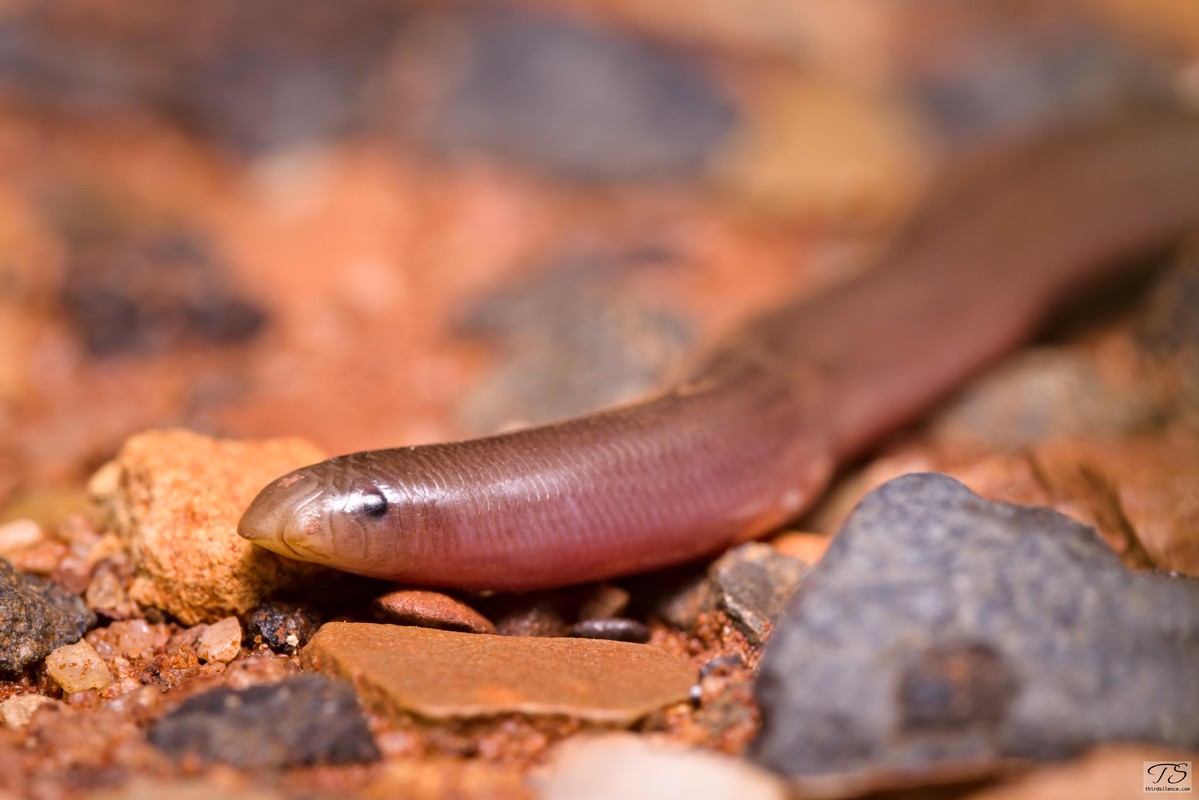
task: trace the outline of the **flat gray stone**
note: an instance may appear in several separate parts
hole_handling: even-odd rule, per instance
[[[764,655],[756,693],[764,724],[750,751],[753,759],[783,774],[798,775],[877,769],[917,770],[931,765],[1009,757],[1047,759],[1067,757],[1100,742],[1135,741],[1199,748],[1199,580],[1128,571],[1092,529],[1049,509],[988,502],[944,474],[913,474],[890,482],[864,498],[792,599]]]

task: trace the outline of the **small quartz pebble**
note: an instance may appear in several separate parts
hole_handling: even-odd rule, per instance
[[[16,674],[44,658],[57,647],[79,640],[95,619],[79,598],[64,591],[55,584],[44,579],[19,573],[7,562],[0,559],[0,673]]]
[[[785,800],[788,796],[786,784],[777,777],[744,761],[710,752],[684,749],[677,746],[652,743],[643,737],[626,734],[610,734],[572,739],[555,748],[546,772],[532,781],[539,800],[690,800]]]
[[[162,631],[153,629],[144,619],[135,619],[114,622],[108,626],[107,631],[120,654],[127,658],[146,657],[162,641],[165,635]]]
[[[600,640],[496,636],[374,624],[335,622],[325,625],[301,654],[309,666],[337,674],[351,681],[381,712],[397,714],[411,713],[430,719],[475,718],[515,712],[531,715],[566,715],[593,721],[629,725],[652,711],[687,700],[696,675],[687,664],[655,647]]]
[[[756,542],[750,542],[731,549],[711,565],[709,575],[716,588],[719,603],[752,643],[763,643],[808,569],[807,564],[794,557],[782,554],[769,545]]]
[[[207,626],[196,640],[195,648],[197,655],[202,661],[226,663],[233,660],[239,653],[243,636],[240,623],[236,617],[228,617]]]
[[[488,619],[466,604],[446,594],[437,591],[413,589],[397,589],[375,599],[372,605],[374,616],[381,621],[402,625],[411,625],[457,631],[477,633],[496,633],[495,627]]]
[[[321,614],[310,606],[279,601],[270,600],[255,608],[248,616],[246,622],[247,635],[255,640],[259,640],[272,650],[281,653],[292,654],[309,641],[321,624]]]
[[[603,639],[644,644],[650,640],[650,632],[647,626],[635,620],[623,618],[606,618],[604,619],[589,619],[578,622],[570,630],[570,635],[579,638]]]
[[[317,764],[342,764],[378,760],[379,753],[353,690],[345,684],[316,675],[305,675],[238,690],[224,687],[193,696],[158,720],[149,730],[150,743],[178,758],[192,756],[205,763],[221,762],[245,769],[260,769]]]
[[[74,644],[57,648],[46,657],[46,669],[49,674],[62,688],[64,693],[68,694],[93,689],[102,689],[111,683],[112,677],[108,667],[88,641],[80,641]]]
[[[316,447],[296,438],[250,442],[211,439],[183,430],[158,430],[137,434],[126,441],[116,459],[95,473],[89,487],[108,519],[108,527],[117,532],[129,550],[136,574],[128,595],[136,602],[165,610],[190,625],[250,611],[266,594],[320,570],[312,566],[279,557],[237,536],[239,516],[265,483],[291,470],[325,457]]]
[[[914,474],[893,480],[864,497],[786,609],[763,656],[755,694],[764,722],[750,752],[756,761],[787,776],[925,769],[957,763],[991,763],[1000,758],[1064,759],[1103,742],[1140,741],[1187,749],[1199,746],[1199,580],[1130,571],[1092,529],[1048,508],[988,502],[946,475]]]
[[[38,709],[48,705],[61,705],[61,702],[49,697],[38,694],[27,694],[12,697],[0,703],[0,723],[9,728],[22,728],[28,725],[33,715]]]

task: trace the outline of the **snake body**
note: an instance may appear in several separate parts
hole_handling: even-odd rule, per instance
[[[775,528],[807,508],[819,495],[835,468],[922,412],[983,366],[1030,336],[1061,302],[1081,287],[1129,269],[1129,258],[1199,225],[1199,120],[1166,115],[1057,135],[1013,150],[939,193],[913,219],[875,269],[822,295],[794,302],[749,321],[714,346],[682,382],[642,402],[558,423],[470,441],[369,451],[340,456],[290,473],[270,483],[251,504],[238,527],[242,536],[284,555],[395,581],[456,588],[513,590],[567,585],[657,568],[699,558]]]

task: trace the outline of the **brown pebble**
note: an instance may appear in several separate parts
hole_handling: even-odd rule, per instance
[[[611,584],[601,583],[584,599],[578,610],[577,616],[579,620],[593,620],[619,617],[628,607],[630,600],[630,595],[628,591],[622,588]]]
[[[569,627],[563,616],[562,611],[552,601],[545,599],[528,601],[523,597],[509,597],[501,601],[499,613],[494,616],[497,632],[506,636],[531,637],[561,637],[567,634]]]
[[[437,591],[413,589],[397,589],[375,599],[372,604],[372,610],[377,620],[400,625],[408,625],[464,632],[493,634],[497,631],[491,621],[466,604],[450,596]]]
[[[475,718],[515,712],[531,715],[564,715],[600,722],[628,725],[655,710],[687,700],[695,675],[688,665],[658,648],[613,641],[559,638],[508,637],[363,623],[333,622],[324,626],[301,654],[309,667],[329,671],[352,681],[362,698],[382,712],[401,716],[411,713],[430,719]]]

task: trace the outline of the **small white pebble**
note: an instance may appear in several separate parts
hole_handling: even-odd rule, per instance
[[[70,694],[91,689],[102,689],[110,684],[112,679],[111,674],[107,666],[94,649],[85,639],[74,644],[58,648],[48,655],[45,660],[47,672],[62,688],[65,694]]]
[[[34,713],[44,705],[58,705],[60,701],[38,694],[27,694],[12,697],[0,703],[0,723],[9,728],[23,728],[28,725]]]
[[[46,535],[44,529],[36,522],[30,519],[17,519],[0,525],[0,556],[6,556],[42,542]]]
[[[144,618],[125,621],[120,621],[112,623],[109,628],[110,633],[115,633],[116,645],[121,654],[130,658],[141,656],[146,654],[153,648],[155,641],[154,633]]]
[[[196,653],[203,661],[228,663],[238,655],[243,637],[241,625],[236,617],[228,617],[208,626],[199,636],[196,643]]]

